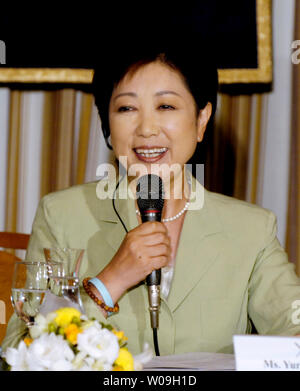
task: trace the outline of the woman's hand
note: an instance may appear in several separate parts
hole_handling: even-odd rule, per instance
[[[170,239],[168,235],[168,231],[164,224],[160,222],[146,222],[133,229],[127,233],[117,252],[110,262],[97,276],[105,285],[109,292],[115,304],[126,290],[136,285],[143,280],[154,270],[160,269],[169,263],[171,256],[171,250]]]

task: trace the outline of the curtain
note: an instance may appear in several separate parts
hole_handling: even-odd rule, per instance
[[[209,190],[231,196],[254,203],[258,202],[257,201],[259,178],[260,150],[262,139],[262,118],[265,96],[255,94],[251,96],[247,95],[233,96],[226,94],[220,94],[219,99],[214,126],[209,141],[207,156],[207,163],[205,168],[206,186]]]
[[[0,104],[3,100],[3,115],[0,119],[1,130],[0,149],[1,159],[0,176],[1,180],[0,217],[0,229],[5,231],[30,233],[34,215],[39,201],[45,194],[66,188],[70,186],[96,180],[96,171],[98,164],[109,161],[113,158],[111,153],[106,147],[101,130],[101,123],[91,94],[71,89],[62,89],[54,91],[27,91],[2,89],[0,93]]]

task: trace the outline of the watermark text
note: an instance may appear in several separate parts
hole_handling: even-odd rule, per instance
[[[5,65],[6,63],[6,45],[4,41],[2,40],[0,40],[0,63],[1,65]]]
[[[6,306],[4,301],[0,300],[0,324],[6,324]]]
[[[293,65],[298,65],[300,62],[300,40],[296,40],[292,42],[292,49],[297,49],[292,53],[292,57],[291,57]]]
[[[150,174],[153,175],[153,181],[156,181],[155,177],[159,176],[163,181],[164,194],[163,198],[166,200],[171,199],[188,199],[193,201],[189,209],[202,209],[204,201],[204,164],[195,164],[195,175],[197,180],[192,187],[191,172],[193,168],[191,164],[185,164],[183,168],[179,163],[170,164],[157,164],[153,163],[150,168],[143,164],[136,163],[128,166],[127,161],[127,156],[119,156],[119,166],[118,171],[113,164],[107,163],[102,163],[97,167],[96,176],[102,178],[98,183],[96,191],[99,199],[113,199],[118,183],[118,198],[123,199],[137,199],[137,194],[135,190],[138,179],[142,176]],[[143,189],[143,194],[148,194],[148,189]],[[155,189],[155,184],[151,182],[151,187]]]

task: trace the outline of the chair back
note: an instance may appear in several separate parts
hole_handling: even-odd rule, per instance
[[[5,336],[8,321],[13,313],[14,312],[10,297],[11,291],[12,280],[15,262],[21,261],[22,260],[13,254],[6,251],[0,251],[0,346]],[[29,242],[30,235],[26,234],[18,233],[4,232],[0,232],[0,248],[7,249],[15,249],[26,250]]]
[[[30,236],[29,234],[18,233],[10,232],[0,232],[0,248],[13,249],[17,249],[26,250],[27,248]]]

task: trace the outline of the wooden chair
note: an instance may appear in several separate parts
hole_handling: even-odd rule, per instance
[[[0,248],[13,249],[21,249],[26,250],[27,248],[30,236],[29,234],[16,233],[8,232],[0,232]]]
[[[7,323],[9,319],[13,313],[13,309],[10,298],[12,279],[12,277],[15,263],[21,260],[13,254],[6,251],[0,251],[0,346],[1,344],[6,332]],[[0,248],[17,250],[18,249],[22,250],[26,250],[27,248],[30,236],[29,234],[14,233],[8,232],[0,232]]]

